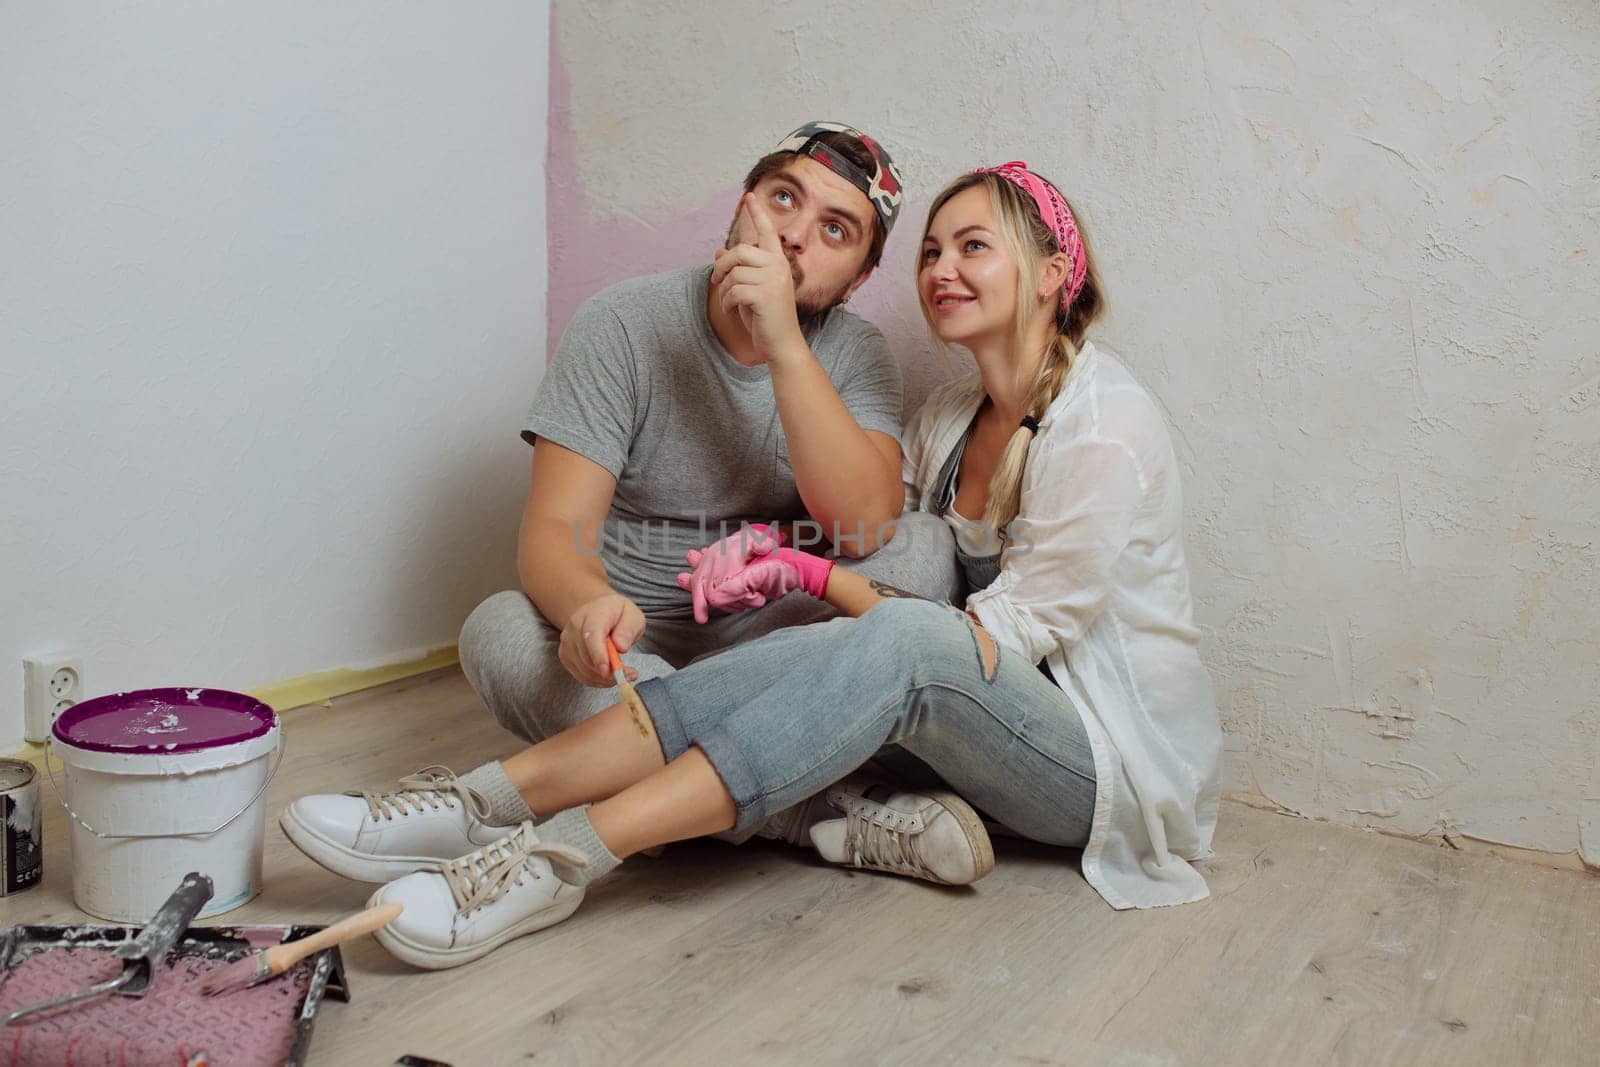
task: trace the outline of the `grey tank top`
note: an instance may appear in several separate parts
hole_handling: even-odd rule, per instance
[[[947,518],[952,515],[962,521],[969,521],[953,511],[957,476],[965,448],[977,422],[975,417],[954,447],[945,462],[936,481],[938,488],[935,500],[936,514]],[[967,595],[986,588],[995,581],[1000,572],[1001,553],[974,555],[964,551],[958,538],[956,546],[956,558],[965,582]]]
[[[934,501],[936,512],[941,518],[953,517],[964,522],[971,522],[953,510],[957,486],[956,481],[965,448],[976,424],[976,417],[954,447],[944,464],[936,481],[938,488]],[[970,554],[964,551],[958,537],[955,552],[957,561],[964,579],[968,596],[989,586],[997,579],[1001,570],[1001,552],[981,555]],[[1036,666],[1045,677],[1055,684],[1056,680],[1047,663],[1041,660]]]

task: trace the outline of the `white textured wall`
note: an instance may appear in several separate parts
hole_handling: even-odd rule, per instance
[[[272,3],[0,4],[0,381],[0,679],[0,754],[22,737],[20,658],[61,645],[83,652],[91,692],[153,684],[257,685],[323,669],[369,663],[451,643],[476,599],[514,581],[513,549],[528,454],[516,433],[544,363],[548,5],[509,1],[463,5],[278,0]]]
[[[1198,3],[727,3],[711,21],[697,6],[557,3],[552,144],[552,328],[596,285],[656,264],[708,259],[747,165],[792,125],[812,117],[842,118],[874,132],[902,162],[910,193],[905,222],[856,306],[884,325],[927,389],[932,376],[909,278],[914,237],[934,188],[966,167],[1021,157],[1058,181],[1086,215],[1112,302],[1101,336],[1160,397],[1184,466],[1197,608],[1228,734],[1228,780],[1305,814],[1420,833],[1443,831],[1600,860],[1600,578],[1600,9],[1589,0],[1516,4],[1224,1]]]

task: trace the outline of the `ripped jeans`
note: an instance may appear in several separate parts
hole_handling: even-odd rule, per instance
[[[1095,768],[1087,735],[1067,696],[1032,664],[1000,648],[955,608],[923,600],[895,599],[882,602],[859,619],[840,618],[770,635],[636,686],[652,717],[668,762],[697,745],[717,771],[739,809],[733,837],[745,839],[770,816],[823,790],[867,762],[885,745],[898,744],[982,812],[1022,836],[1050,844],[1082,848],[1088,837],[1095,801]]]

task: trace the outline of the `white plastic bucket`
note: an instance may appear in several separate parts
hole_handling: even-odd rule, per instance
[[[52,732],[51,746],[64,765],[64,782],[57,795],[69,814],[74,898],[79,909],[112,922],[145,923],[160,907],[186,872],[199,871],[213,879],[215,893],[198,917],[213,916],[244,905],[260,892],[265,822],[265,792],[282,761],[281,727],[271,709],[243,695],[194,689],[145,691],[97,699],[105,702],[176,691],[202,700],[224,696],[257,704],[271,719],[265,732],[243,740],[185,751],[118,751],[82,747],[58,730]],[[171,709],[181,715],[182,703]]]

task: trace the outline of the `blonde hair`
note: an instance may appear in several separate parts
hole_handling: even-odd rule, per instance
[[[1029,195],[994,173],[971,173],[956,179],[936,196],[928,212],[923,238],[940,209],[957,194],[981,185],[987,192],[1005,244],[1018,266],[1015,349],[1025,349],[1043,263],[1062,250]],[[1103,311],[1105,300],[1081,217],[1074,209],[1087,267],[1084,284],[1069,308],[1056,310],[1054,333],[1023,401],[1023,416],[1039,420],[1060,391],[1088,328]],[[1023,424],[1011,434],[990,481],[983,521],[1001,534],[1019,512],[1023,472],[1034,431]],[[931,310],[924,305],[923,314],[932,330]]]

